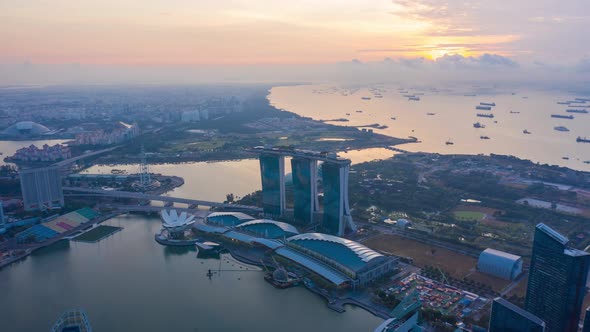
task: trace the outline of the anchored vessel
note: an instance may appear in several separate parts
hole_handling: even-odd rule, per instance
[[[490,110],[492,109],[491,106],[486,106],[478,105],[474,108],[476,108],[476,110]]]
[[[551,117],[554,118],[572,119],[574,119],[574,116],[572,115],[567,115],[555,114],[551,114]]]
[[[576,140],[576,141],[580,143],[580,142],[585,143],[590,143],[590,139],[586,138],[587,137],[582,137],[578,136]]]
[[[492,114],[478,113],[477,116],[479,117],[494,118],[494,115]]]
[[[567,132],[570,130],[566,127],[562,126],[558,126],[554,127],[554,130],[563,132]]]

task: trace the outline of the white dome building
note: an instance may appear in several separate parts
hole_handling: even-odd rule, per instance
[[[21,121],[23,122],[18,122],[10,126],[3,131],[2,130],[2,134],[9,136],[16,136],[14,137],[23,136],[37,136],[46,134],[51,133],[51,130],[44,126],[40,124],[30,121]]]

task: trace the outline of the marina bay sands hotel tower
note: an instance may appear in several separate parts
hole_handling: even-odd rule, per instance
[[[323,213],[320,226],[321,230],[327,233],[337,235],[343,235],[346,229],[356,230],[351,217],[348,196],[348,175],[350,167],[350,160],[339,158],[334,155],[309,151],[289,149],[256,147],[249,150],[259,153],[262,183],[262,195],[264,215],[270,217],[284,217],[286,210],[284,167],[285,157],[291,157],[294,193],[293,216],[294,223],[304,227],[315,222],[314,217],[321,214],[319,205],[317,185],[318,173],[318,161],[322,161],[322,179],[324,192],[323,201]]]

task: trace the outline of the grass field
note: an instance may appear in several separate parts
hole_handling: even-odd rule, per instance
[[[482,220],[485,216],[485,214],[481,212],[473,211],[454,211],[453,213],[454,217],[458,220],[467,221],[478,221]]]
[[[92,243],[100,240],[109,236],[110,235],[123,229],[124,228],[104,225],[100,225],[87,232],[84,233],[74,238],[75,241],[84,242],[88,242]]]
[[[413,258],[414,264],[419,267],[423,267],[427,265],[436,266],[450,273],[456,278],[462,278],[476,268],[477,259],[470,256],[464,255],[445,249],[425,244],[421,242],[411,240],[395,235],[387,235],[383,234],[369,239],[364,242],[368,247],[390,253],[394,255]]]

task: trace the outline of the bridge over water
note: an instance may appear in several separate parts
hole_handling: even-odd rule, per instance
[[[169,204],[179,203],[188,205],[190,207],[205,206],[214,207],[237,210],[244,210],[256,212],[262,212],[262,209],[254,206],[216,202],[210,201],[192,199],[166,196],[157,195],[135,192],[96,189],[72,187],[63,187],[64,192],[70,192],[77,196],[94,196],[101,197],[126,198],[143,200],[160,201]]]

